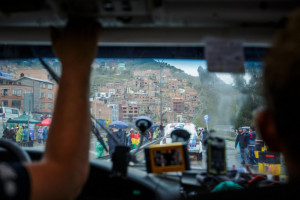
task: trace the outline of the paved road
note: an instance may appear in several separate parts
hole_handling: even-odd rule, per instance
[[[232,169],[233,165],[237,168],[243,168],[244,166],[240,164],[242,162],[239,158],[239,150],[234,148],[234,143],[233,141],[225,140],[226,144],[226,154],[227,168]],[[206,169],[206,151],[205,149],[203,153],[203,157],[202,161],[192,160],[191,161],[191,166],[197,168]],[[90,158],[96,158],[96,138],[92,137],[91,139],[90,146]],[[136,155],[138,161],[144,163],[145,159],[144,158],[144,153],[145,152],[141,151]],[[282,157],[281,166],[281,174],[286,174],[286,169],[284,161]],[[34,148],[44,150],[44,145],[42,144],[38,144],[36,141],[34,144]],[[257,166],[251,166],[251,170],[254,172],[257,172]],[[104,155],[107,155],[106,151]],[[155,142],[158,143],[160,142]]]
[[[241,162],[238,157],[239,155],[239,150],[235,149],[234,146],[234,142],[232,141],[225,140],[226,144],[226,155],[227,167],[232,168],[233,164],[236,167],[241,167],[243,166],[239,163]],[[206,169],[207,162],[206,161],[207,157],[206,156],[206,150],[204,150],[203,155],[203,157],[202,161],[200,161],[192,160],[191,163],[192,166],[197,167],[204,169]]]

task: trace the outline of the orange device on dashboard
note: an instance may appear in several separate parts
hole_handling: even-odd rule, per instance
[[[147,172],[150,173],[154,173],[175,172],[189,170],[190,166],[188,154],[187,147],[185,144],[178,142],[179,143],[174,143],[162,145],[153,145],[145,149],[145,153]]]

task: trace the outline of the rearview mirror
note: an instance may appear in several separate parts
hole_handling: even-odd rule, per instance
[[[180,129],[173,130],[171,133],[171,138],[173,143],[176,142],[188,143],[188,142],[190,138],[190,134],[187,130],[183,129],[180,128]]]

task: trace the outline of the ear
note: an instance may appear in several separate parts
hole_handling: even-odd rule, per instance
[[[263,109],[259,111],[258,112],[256,116],[256,123],[259,129],[260,134],[262,137],[262,138],[267,145],[270,149],[272,151],[277,152],[281,152],[282,148],[282,141],[279,136],[277,130],[273,117],[268,110],[264,109]]]

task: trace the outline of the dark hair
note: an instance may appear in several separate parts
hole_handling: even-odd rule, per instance
[[[281,31],[274,42],[273,46],[269,51],[265,59],[265,68],[263,77],[264,85],[264,92],[267,109],[274,118],[277,130],[281,138],[287,143],[291,153],[293,153],[300,163],[299,154],[300,151],[298,147],[299,143],[300,135],[295,132],[294,125],[297,124],[300,119],[300,107],[298,95],[300,92],[300,84],[299,80],[300,76],[300,8],[291,14],[285,29]]]

